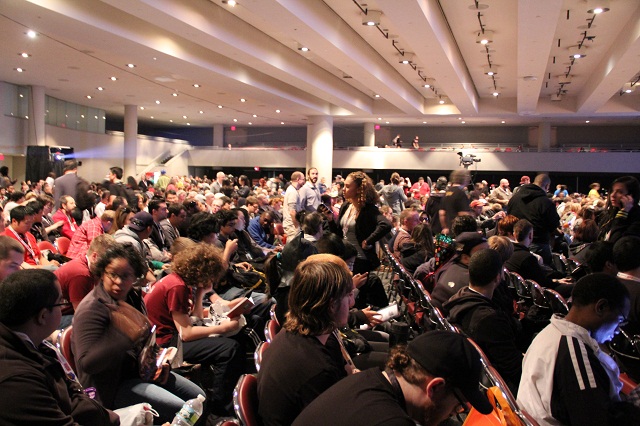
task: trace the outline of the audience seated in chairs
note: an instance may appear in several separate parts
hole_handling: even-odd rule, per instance
[[[351,274],[344,261],[335,256],[323,254],[310,256],[298,266],[293,277],[289,299],[289,311],[282,330],[274,339],[265,354],[258,377],[259,413],[264,425],[291,424],[298,414],[314,399],[332,385],[354,371],[352,365],[346,364],[336,330],[336,326],[343,326],[347,324],[349,307],[353,304],[353,283]]]
[[[235,317],[214,326],[194,325],[190,315],[203,320],[203,297],[217,285],[219,278],[226,269],[226,264],[219,250],[210,244],[199,243],[180,252],[174,256],[172,264],[172,273],[157,282],[145,297],[149,319],[157,328],[157,342],[161,347],[177,346],[179,338],[182,343],[184,361],[202,364],[208,378],[204,384],[209,401],[213,403],[215,412],[219,414],[230,414],[231,384],[236,382],[242,370],[242,351],[239,342],[229,337],[238,333],[241,328],[241,318]],[[232,308],[237,301],[225,301],[215,294],[215,300]]]
[[[115,409],[147,401],[160,415],[160,422],[170,421],[186,400],[194,398],[204,391],[189,380],[170,372],[168,364],[164,365],[161,375],[148,383],[141,378],[138,368],[139,353],[149,337],[151,325],[145,314],[144,305],[141,300],[137,301],[138,310],[126,301],[139,296],[131,292],[132,288],[145,273],[146,265],[140,255],[129,246],[117,244],[106,251],[92,266],[100,281],[79,305],[74,315],[72,345],[80,381],[84,386],[96,388],[99,400],[107,407]]]
[[[424,223],[414,227],[411,233],[411,239],[400,247],[400,261],[409,274],[413,275],[418,266],[426,262],[435,255],[434,239],[428,224]]]

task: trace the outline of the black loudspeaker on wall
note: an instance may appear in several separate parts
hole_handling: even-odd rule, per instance
[[[73,148],[61,147],[39,146],[27,146],[26,165],[25,179],[32,182],[45,179],[49,173],[53,171],[58,176],[63,175],[63,167],[64,159],[73,157]]]

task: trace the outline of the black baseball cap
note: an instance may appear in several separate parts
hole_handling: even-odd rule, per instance
[[[468,402],[479,412],[486,415],[492,412],[493,408],[485,393],[480,391],[479,385],[483,368],[479,354],[466,337],[460,334],[448,331],[430,331],[419,336],[409,343],[407,347],[407,353],[430,374],[443,378],[453,386],[460,390]]]

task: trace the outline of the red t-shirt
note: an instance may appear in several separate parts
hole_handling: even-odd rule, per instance
[[[190,315],[192,308],[192,291],[177,274],[173,273],[158,281],[153,287],[151,291],[145,295],[144,300],[147,310],[147,315],[150,322],[156,326],[156,335],[157,343],[161,346],[168,346],[171,340],[172,336],[178,333],[171,313],[176,312]]]
[[[93,277],[90,272],[86,255],[79,258],[75,259],[64,264],[54,272],[60,283],[62,293],[62,297],[73,303],[78,303],[92,290],[99,280]],[[62,315],[74,315],[74,310],[72,306],[65,306],[62,311]]]
[[[24,262],[34,266],[38,264],[35,259],[40,260],[41,256],[41,252],[37,245],[37,242],[34,236],[29,232],[25,233],[22,237],[27,239],[27,243],[8,227],[5,230],[4,235],[14,239],[21,243],[25,249],[24,258]]]

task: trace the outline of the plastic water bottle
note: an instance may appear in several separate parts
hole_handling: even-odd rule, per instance
[[[171,425],[184,426],[193,426],[198,420],[201,416],[203,411],[203,402],[205,401],[205,397],[203,395],[199,394],[197,398],[186,401],[181,410],[177,413],[172,422]]]

